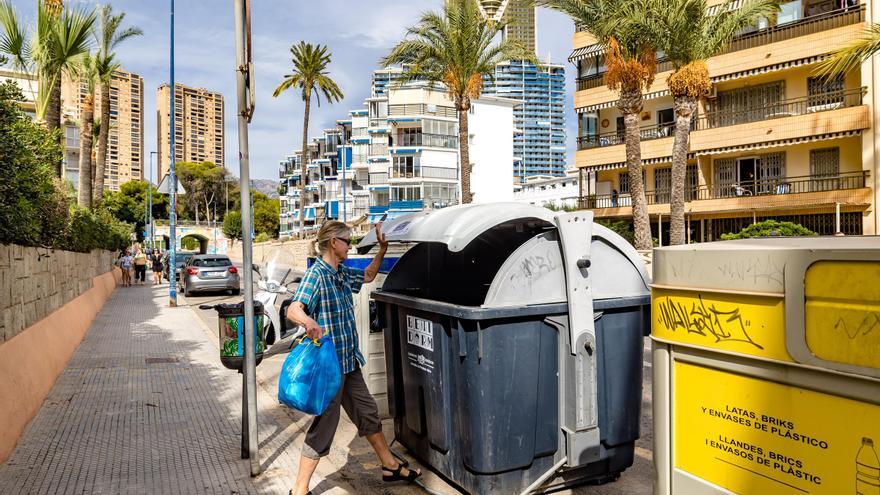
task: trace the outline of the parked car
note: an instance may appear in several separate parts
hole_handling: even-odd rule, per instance
[[[194,292],[203,291],[227,291],[235,295],[240,295],[240,279],[238,270],[233,264],[228,256],[222,255],[195,255],[190,258],[181,272],[180,289],[186,297]]]
[[[177,252],[175,256],[176,265],[175,276],[175,280],[179,280],[181,271],[186,265],[190,258],[194,256],[199,253],[191,252]],[[168,261],[167,258],[164,262],[164,274],[165,280],[170,280],[169,271]]]

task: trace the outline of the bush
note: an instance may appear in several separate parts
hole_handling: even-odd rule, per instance
[[[257,234],[255,238],[254,242],[258,243],[267,242],[271,240],[272,238],[267,233],[263,232]]]
[[[618,234],[631,244],[634,244],[634,232],[632,223],[630,221],[620,220],[612,220],[600,219],[595,222],[608,228]],[[655,244],[656,246],[656,239]]]
[[[224,219],[222,229],[223,234],[228,238],[234,240],[242,240],[242,220],[240,211],[233,210],[227,213]]]
[[[721,240],[731,240],[758,237],[783,237],[816,236],[818,234],[796,223],[790,222],[786,222],[770,219],[750,225],[738,233],[734,233],[722,234]]]
[[[119,251],[130,243],[131,226],[116,219],[106,211],[93,212],[78,206],[72,206],[70,212],[70,223],[67,230],[67,234],[59,247],[61,249],[80,252],[89,252],[95,249],[101,249],[113,251]]]

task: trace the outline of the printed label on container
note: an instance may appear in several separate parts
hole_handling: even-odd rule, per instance
[[[434,348],[433,343],[433,323],[429,320],[412,316],[407,316],[407,342],[410,344],[432,352]]]
[[[771,495],[807,494],[826,495],[851,494],[880,494],[880,462],[875,444],[880,438],[880,405],[853,400],[677,361],[674,368],[674,467],[697,477],[737,493]]]

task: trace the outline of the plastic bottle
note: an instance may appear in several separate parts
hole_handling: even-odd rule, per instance
[[[880,460],[874,447],[874,443],[872,439],[863,437],[861,446],[856,457],[856,495],[880,495]]]

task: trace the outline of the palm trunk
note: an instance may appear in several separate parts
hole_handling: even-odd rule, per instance
[[[650,229],[642,172],[642,166],[640,144],[639,117],[643,106],[642,95],[640,89],[622,91],[618,106],[624,116],[626,161],[630,182],[630,191],[632,203],[635,249],[640,250],[651,250],[653,246]]]
[[[110,113],[110,85],[102,82],[99,86],[101,101],[101,116],[100,127],[97,146],[97,151],[93,200],[95,204],[101,203],[104,187],[104,182],[106,171],[107,150],[109,135]]]
[[[46,127],[50,132],[60,128],[62,123],[61,106],[61,78],[59,77],[57,83],[50,93],[48,103],[45,114],[45,119]],[[54,164],[56,176],[59,178],[64,178],[63,158]],[[64,144],[64,135],[63,130],[59,134],[58,138],[60,144]]]
[[[299,213],[299,239],[305,239],[304,228],[304,208],[306,189],[308,145],[308,130],[310,110],[310,92],[307,88],[305,92],[305,103],[302,142],[301,171],[301,183]]]
[[[690,96],[674,96],[675,133],[672,157],[671,180],[670,225],[670,245],[679,245],[686,243],[686,230],[684,214],[685,188],[690,128],[693,114],[696,107],[696,99]]]
[[[93,108],[93,95],[86,95],[83,102],[82,109],[80,135],[78,197],[78,204],[85,208],[91,208],[92,202],[92,173],[91,169],[92,159],[92,128],[94,115]]]
[[[471,167],[469,159],[469,144],[468,140],[469,136],[468,120],[469,102],[464,102],[458,104],[459,136],[460,168],[461,177],[462,199],[462,204],[468,204],[472,202],[471,179]]]

